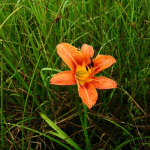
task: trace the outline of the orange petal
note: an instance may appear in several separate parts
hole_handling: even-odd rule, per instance
[[[57,48],[57,52],[62,59],[68,66],[72,71],[76,71],[74,70],[76,69],[77,65],[82,65],[83,61],[82,57],[81,52],[77,50],[78,49],[73,46],[67,43],[62,43],[58,45]]]
[[[105,77],[92,77],[92,82],[91,83],[95,88],[102,89],[108,89],[117,88],[117,83],[109,78]]]
[[[89,83],[85,83],[84,86],[80,84],[78,84],[78,89],[79,95],[81,98],[84,104],[87,105],[87,106],[90,110],[92,107],[93,106],[94,106],[97,100],[98,96],[97,92],[93,85]]]
[[[97,55],[97,56],[94,60],[93,58],[94,67],[95,68],[93,68],[95,73],[93,74],[95,74],[109,67],[113,64],[117,62],[116,61],[112,56],[108,55],[109,56],[105,55]]]
[[[72,85],[76,84],[76,81],[74,75],[72,71],[63,71],[53,76],[50,81],[51,84],[60,85]]]
[[[94,54],[94,52],[93,47],[86,44],[83,44],[81,48],[81,52],[83,57],[83,59],[86,65],[87,64],[91,62],[91,60],[90,58],[92,58]]]

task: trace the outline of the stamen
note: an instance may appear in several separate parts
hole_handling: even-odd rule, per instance
[[[86,69],[88,72],[88,67],[86,65]]]
[[[90,56],[91,62],[91,66],[94,67],[94,62],[93,62],[91,57]]]
[[[91,65],[88,64],[88,66],[91,70]]]
[[[91,66],[94,67],[94,63],[95,62],[91,61]]]

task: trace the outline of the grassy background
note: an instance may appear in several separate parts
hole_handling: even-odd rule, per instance
[[[150,1],[146,0],[114,0],[110,1],[102,0],[25,0],[1,0],[0,5],[0,55],[1,65],[0,69],[1,83],[0,87],[1,93],[1,105],[0,116],[1,120],[0,145],[0,149],[20,149],[29,150],[36,149],[40,150],[55,149],[80,149],[84,150],[121,149],[150,149],[150,101],[150,10]],[[84,106],[80,98],[78,97],[77,86],[62,86],[50,85],[49,81],[52,76],[62,70],[67,70],[67,67],[58,56],[56,52],[56,45],[62,42],[70,43],[80,49],[82,44],[86,43],[93,46],[95,51],[95,57],[97,54],[112,55],[117,61],[117,63],[100,74],[108,77],[112,77],[118,82],[118,88],[111,90],[98,90],[99,97],[96,106],[89,110]]]

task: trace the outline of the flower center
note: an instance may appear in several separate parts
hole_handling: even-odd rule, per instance
[[[92,66],[88,65],[89,66],[85,66],[84,64],[81,66],[77,66],[76,73],[75,74],[75,78],[78,79],[79,83],[83,85],[84,85],[85,82],[87,82],[91,81],[90,76],[90,75],[92,71]]]

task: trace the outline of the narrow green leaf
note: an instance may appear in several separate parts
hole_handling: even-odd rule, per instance
[[[54,123],[48,118],[43,114],[41,113],[39,113],[42,118],[47,122],[49,126],[55,130],[55,132],[50,133],[64,140],[69,144],[75,148],[75,149],[80,150],[82,149],[67,135],[64,131],[63,131]]]

